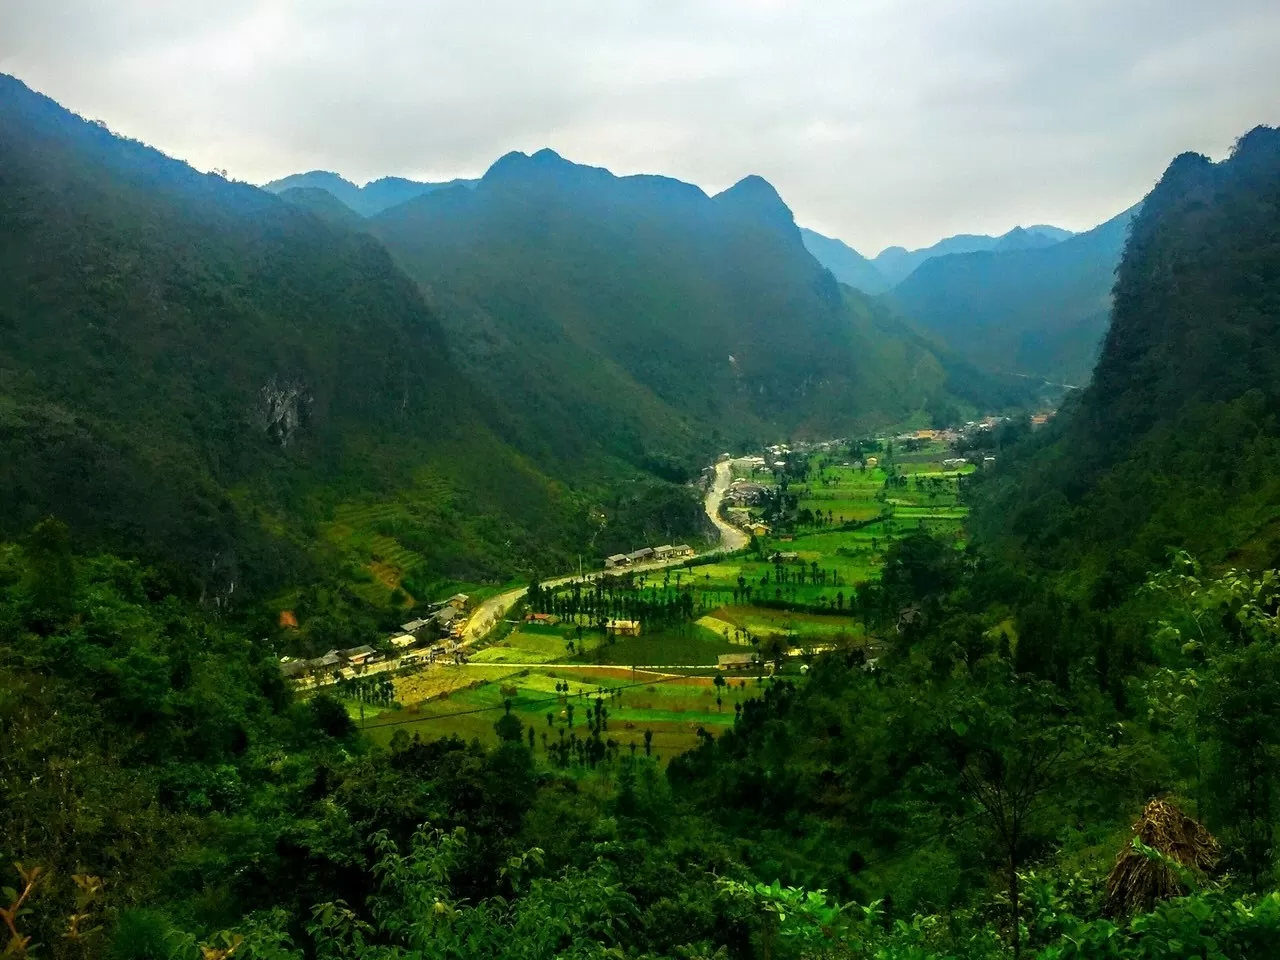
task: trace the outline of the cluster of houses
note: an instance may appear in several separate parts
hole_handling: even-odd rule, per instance
[[[406,664],[417,662],[425,656],[430,662],[441,654],[456,651],[466,623],[470,599],[467,595],[459,593],[434,606],[425,618],[416,618],[399,626],[400,632],[388,639],[389,652],[370,645],[363,645],[343,650],[333,649],[319,657],[311,659],[284,657],[280,659],[281,674],[289,679],[300,679],[309,675],[323,676],[349,668],[357,668],[391,659],[397,659]],[[429,649],[418,653],[414,650],[428,645]]]
[[[732,482],[724,498],[726,504],[732,506],[756,506],[762,502],[767,491],[764,485],[740,479]]]
[[[693,556],[694,552],[692,548],[686,544],[678,545],[664,545],[653,547],[644,547],[627,554],[615,554],[604,559],[604,569],[614,569],[628,567],[636,564],[674,559]]]

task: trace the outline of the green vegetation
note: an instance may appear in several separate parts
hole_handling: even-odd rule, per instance
[[[1006,554],[1064,573],[1076,601],[1109,607],[1165,560],[1170,548],[1185,548],[1209,562],[1272,566],[1280,562],[1280,541],[1277,537],[1280,465],[1276,416],[1280,406],[1280,357],[1270,323],[1280,286],[1280,226],[1271,210],[1280,199],[1280,132],[1262,127],[1242,137],[1231,157],[1217,165],[1190,153],[1176,159],[1141,207],[1118,275],[1114,318],[1092,383],[1044,430],[1000,457],[999,468],[974,486],[975,533]]]
[[[935,422],[958,416],[957,369],[910,339],[875,339],[874,363],[909,362],[930,388],[853,387],[840,346],[893,319],[800,262],[790,215],[761,180],[712,198],[663,180],[611,177],[543,155],[502,160],[480,186],[419,196],[387,221],[443,208],[476,270],[443,298],[487,304],[476,334],[504,374],[529,374],[515,331],[559,317],[534,365],[559,384],[569,356],[598,373],[547,392],[529,375],[507,398],[458,378],[436,319],[374,240],[257,190],[205,176],[105,132],[0,77],[0,496],[0,911],[4,960],[466,960],[495,957],[721,960],[1112,960],[1267,957],[1280,953],[1280,571],[1276,570],[1276,278],[1280,276],[1280,133],[1254,130],[1224,164],[1180,157],[1142,208],[1121,266],[1114,321],[1093,386],[1038,434],[1016,421],[971,442],[996,464],[960,478],[929,443],[860,441],[814,456],[790,455],[743,509],[769,526],[739,555],[662,570],[541,583],[581,550],[687,527],[699,504],[676,480],[716,417],[729,429],[822,426],[823,402]],[[280,654],[379,641],[421,602],[473,582],[490,591],[520,574],[531,620],[503,626],[472,661],[297,690],[282,678]],[[702,363],[746,332],[762,336],[736,359],[758,394]],[[591,456],[582,486],[555,480],[550,466],[565,450]],[[672,207],[706,215],[681,247],[662,224]],[[544,236],[507,230],[519,202],[546,216]],[[671,321],[683,300],[692,316],[739,316],[743,328]],[[616,384],[592,421],[577,390]],[[611,237],[601,198],[617,201],[625,238]],[[787,344],[765,337],[783,314],[796,320]],[[618,420],[617,397],[647,398]]]
[[[455,357],[512,425],[510,435],[544,461],[592,462],[603,454],[675,476],[687,476],[716,451],[706,441],[741,446],[796,429],[835,432],[893,422],[948,406],[993,409],[1027,399],[1026,384],[996,382],[941,353],[876,301],[841,287],[808,254],[786,205],[765,181],[752,177],[714,198],[687,184],[655,176],[615,177],[606,171],[575,165],[548,151],[500,158],[474,189],[440,190],[384,211],[368,223],[406,271],[431,291]]]
[[[500,436],[515,433],[455,370],[435,315],[377,242],[246,185],[207,175],[77,117],[7,77],[0,77],[0,144],[6,160],[0,199],[0,434],[0,534],[16,537],[51,512],[67,521],[81,546],[104,545],[164,565],[196,595],[242,607],[300,583],[324,585],[333,611],[378,617],[397,589],[424,600],[446,581],[497,583],[541,568],[563,570],[586,544],[611,552],[650,535],[693,541],[705,525],[697,499],[682,486],[613,462],[583,478],[571,463],[536,466]]]

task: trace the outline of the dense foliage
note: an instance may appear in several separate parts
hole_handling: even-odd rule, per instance
[[[531,156],[512,154],[499,160],[475,187],[438,191],[382,212],[369,225],[407,271],[429,289],[463,369],[480,373],[495,406],[510,411],[520,424],[520,436],[553,458],[590,458],[604,452],[638,463],[663,454],[683,458],[707,438],[733,446],[792,433],[827,434],[865,425],[927,418],[932,405],[999,407],[1026,397],[1025,385],[994,382],[937,350],[873,300],[842,288],[808,255],[788,208],[769,184],[755,176],[712,198],[690,184],[653,176],[617,177],[604,170],[575,165],[546,149]]]
[[[1280,436],[1276,424],[1280,362],[1276,336],[1280,313],[1280,131],[1260,127],[1241,139],[1230,158],[1217,164],[1190,153],[1175,160],[1137,214],[1116,283],[1114,316],[1092,384],[1031,441],[1000,457],[999,468],[975,485],[975,530],[990,542],[1050,569],[1071,570],[1080,595],[1105,606],[1165,560],[1169,547],[1188,548],[1204,559],[1272,567],[1280,557],[1275,522],[1280,501]]]
[[[436,318],[377,241],[248,186],[204,174],[72,114],[7,77],[0,77],[0,503],[0,534],[15,536],[50,512],[64,519],[82,545],[107,545],[171,566],[210,598],[244,597],[372,559],[322,550],[316,534],[338,504],[403,503],[394,533],[410,538],[426,579],[502,580],[538,565],[560,569],[595,534],[601,549],[625,547],[642,537],[695,538],[704,524],[695,496],[671,484],[687,480],[687,464],[640,463],[647,473],[604,468],[585,484],[568,462],[533,465],[501,436],[520,444],[519,432],[457,373]]]
[[[850,620],[820,655],[775,641],[738,685],[735,718],[676,758],[609,737],[609,709],[622,690],[577,691],[585,736],[577,737],[569,682],[547,697],[566,714],[559,744],[525,724],[509,699],[492,712],[496,746],[395,733],[377,747],[353,719],[395,696],[386,675],[353,678],[304,698],[280,676],[283,643],[319,649],[387,628],[313,571],[330,561],[320,528],[358,522],[338,506],[366,503],[385,542],[411,544],[442,570],[476,565],[500,576],[515,540],[543,559],[637,529],[675,531],[699,508],[687,489],[650,479],[594,501],[549,480],[540,467],[558,452],[593,453],[602,476],[625,462],[677,481],[699,436],[700,402],[737,427],[822,420],[806,403],[854,401],[850,362],[909,363],[938,390],[880,385],[881,412],[959,403],[953,372],[921,340],[887,333],[898,321],[813,268],[777,195],[751,180],[714,199],[645,177],[626,184],[545,155],[507,158],[477,187],[421,196],[384,222],[443,215],[472,258],[504,242],[520,254],[486,263],[488,285],[442,295],[490,298],[483,316],[523,316],[551,381],[567,355],[613,364],[594,385],[650,383],[641,412],[598,443],[554,424],[590,424],[578,394],[523,380],[518,405],[470,388],[450,368],[447,337],[385,251],[311,196],[318,213],[190,169],[82,121],[6,79],[0,89],[0,495],[0,919],[6,960],[404,960],[408,958],[874,958],[878,960],[1267,957],[1280,950],[1276,831],[1280,817],[1280,572],[1230,570],[1226,558],[1273,559],[1280,134],[1254,130],[1224,164],[1180,157],[1142,208],[1120,272],[1115,317],[1093,387],[1039,435],[1012,423],[977,441],[999,451],[997,465],[966,490],[977,504],[975,545],[909,531],[888,545],[878,580],[854,584],[831,616]],[[529,590],[531,608],[608,628],[612,617],[683,630],[698,612],[682,573],[660,586],[637,577]],[[669,296],[734,308],[742,328],[675,324]],[[826,569],[778,563],[758,585],[739,580],[736,598],[826,579]],[[762,386],[754,395],[703,363],[707,335]],[[254,595],[285,581],[304,624],[300,638]],[[705,290],[643,286],[677,252]],[[776,524],[819,524],[782,484],[768,502]],[[630,238],[653,230],[648,255],[610,235],[602,197],[620,205]],[[686,210],[684,245],[657,241],[666,205]],[[521,203],[540,211],[531,235],[504,233]],[[789,343],[766,339],[780,314],[800,318]],[[769,258],[808,272],[811,285],[782,283]],[[781,475],[799,482],[811,461],[789,456]],[[592,280],[580,301],[558,269]],[[602,249],[630,250],[607,271],[595,257]],[[590,321],[601,312],[628,320],[606,330]],[[523,437],[537,468],[504,441]]]

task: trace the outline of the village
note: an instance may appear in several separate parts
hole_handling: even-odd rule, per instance
[[[400,625],[399,632],[392,635],[376,646],[367,644],[345,649],[333,649],[314,659],[283,657],[279,660],[282,676],[302,686],[318,686],[381,670],[395,670],[420,664],[430,664],[450,658],[459,663],[466,659],[462,640],[469,617],[470,596],[459,593],[438,604],[423,618],[416,618]]]

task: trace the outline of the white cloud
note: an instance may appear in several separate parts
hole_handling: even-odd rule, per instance
[[[332,169],[359,181],[386,174],[440,178],[478,173],[506,150],[551,146],[571,158],[625,172],[663,172],[716,189],[754,171],[772,180],[803,222],[844,238],[870,254],[892,242],[915,247],[959,231],[1001,231],[1019,222],[1052,222],[1083,229],[1138,199],[1175,153],[1190,148],[1221,156],[1237,135],[1258,122],[1280,123],[1279,7],[1271,0],[982,0],[862,0],[848,3],[721,0],[527,0],[308,2],[93,0],[0,0],[0,67],[82,113],[205,168],[221,167],[254,182],[313,167]]]

